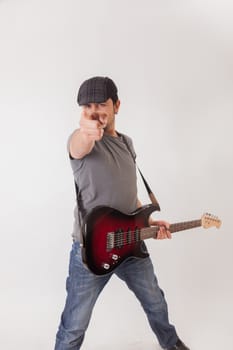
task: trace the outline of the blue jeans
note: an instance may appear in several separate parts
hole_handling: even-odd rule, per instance
[[[77,350],[81,347],[91,316],[94,305],[100,293],[113,274],[112,273],[101,276],[97,276],[92,273],[83,265],[79,243],[75,241],[70,254],[69,275],[66,282],[67,295],[65,307],[61,317],[60,323],[56,338],[55,350]],[[147,316],[150,325],[162,348],[168,348],[174,345],[178,338],[175,328],[169,323],[167,307],[163,292],[159,287],[150,258],[135,258],[133,257],[126,260],[115,269],[114,273],[127,284],[128,288],[133,291],[140,302]]]

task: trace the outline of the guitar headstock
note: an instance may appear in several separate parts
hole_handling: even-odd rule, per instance
[[[221,224],[221,220],[218,217],[208,213],[207,213],[203,214],[203,215],[201,219],[201,223],[203,228],[208,228],[213,227],[220,228]]]

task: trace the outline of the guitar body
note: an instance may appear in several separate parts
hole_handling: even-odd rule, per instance
[[[141,249],[142,240],[140,238],[140,228],[148,227],[148,220],[151,213],[156,210],[156,207],[152,205],[147,205],[138,209],[131,214],[125,214],[115,209],[104,206],[95,207],[85,218],[82,228],[83,241],[82,254],[83,261],[94,274],[103,275],[112,271],[126,259],[133,256],[144,258],[148,256],[148,253],[143,252]]]
[[[82,257],[83,261],[92,272],[97,275],[103,275],[111,272],[125,260],[130,257],[134,256],[140,258],[148,257],[148,253],[141,249],[143,240],[150,238],[155,238],[160,226],[155,226],[149,227],[148,223],[150,214],[159,208],[149,204],[138,209],[131,214],[125,214],[113,208],[105,206],[100,206],[96,207],[85,216],[82,228],[82,233],[83,241],[81,245],[82,249]],[[170,223],[169,230],[172,233],[194,228],[202,226],[204,228],[217,227],[218,229],[221,225],[221,221],[216,216],[206,213],[201,218],[201,219],[171,224]]]

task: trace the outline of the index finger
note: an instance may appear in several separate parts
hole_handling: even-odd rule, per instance
[[[85,109],[82,109],[81,113],[81,117],[86,118],[84,119],[92,120],[91,115],[92,114],[88,113]]]

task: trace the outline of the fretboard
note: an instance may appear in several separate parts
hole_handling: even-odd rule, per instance
[[[201,225],[201,220],[195,220],[191,221],[176,223],[170,225],[169,231],[172,233],[176,232],[190,229],[198,227],[202,226]],[[142,228],[140,231],[140,239],[143,240],[148,239],[153,237],[155,238],[159,229],[159,227],[157,226],[154,226],[150,227]]]

